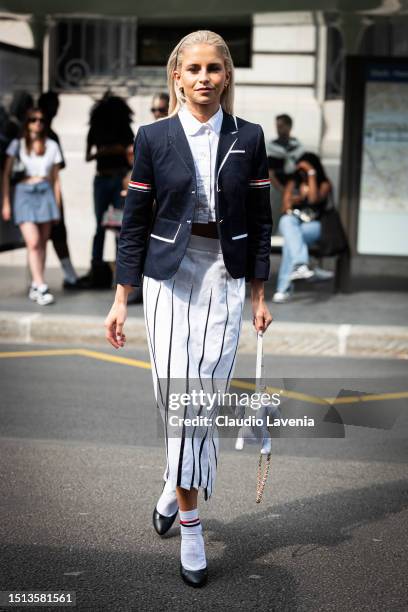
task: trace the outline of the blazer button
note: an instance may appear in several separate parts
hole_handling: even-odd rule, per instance
[[[191,193],[194,194],[197,192],[194,190],[192,190]]]
[[[191,219],[189,219],[185,221],[188,223],[191,223]]]
[[[219,224],[223,223],[223,219],[220,219],[219,222]]]

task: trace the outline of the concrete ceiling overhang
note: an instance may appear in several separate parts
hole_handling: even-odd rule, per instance
[[[408,0],[254,0],[250,2],[241,0],[206,0],[206,2],[182,2],[178,0],[6,0],[0,0],[0,11],[17,14],[46,15],[81,15],[127,16],[132,15],[145,18],[162,17],[213,17],[229,15],[237,17],[255,13],[282,11],[318,11],[346,13],[361,13],[394,14],[407,9]]]

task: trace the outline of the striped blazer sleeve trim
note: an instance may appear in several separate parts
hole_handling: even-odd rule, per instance
[[[123,285],[141,286],[144,263],[149,230],[153,215],[153,204],[155,189],[153,167],[149,143],[142,125],[137,132],[134,145],[134,163],[131,176],[128,182],[129,187],[124,206],[122,225],[119,238],[116,261],[116,282]]]
[[[271,179],[268,178],[264,179],[250,179],[249,182],[249,187],[254,188],[269,188],[270,186],[270,180]]]
[[[135,181],[130,181],[128,186],[129,188],[130,189],[145,192],[150,192],[152,189],[152,185],[148,183],[137,182]]]

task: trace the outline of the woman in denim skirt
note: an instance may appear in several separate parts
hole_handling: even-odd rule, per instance
[[[14,223],[19,226],[28,250],[28,259],[32,280],[28,295],[29,299],[42,306],[54,303],[54,297],[49,291],[44,279],[46,248],[52,225],[60,219],[61,194],[59,179],[59,166],[62,160],[61,153],[57,143],[47,137],[44,116],[41,110],[35,108],[28,111],[21,139],[14,139],[8,146],[3,178],[3,197],[2,216],[7,222],[12,216],[10,185],[20,178],[14,188],[13,209]]]

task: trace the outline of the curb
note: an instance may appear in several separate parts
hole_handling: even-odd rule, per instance
[[[297,356],[320,356],[337,357],[342,356],[408,359],[408,327],[400,326],[372,326],[341,324],[342,325],[310,323],[274,322],[264,337],[264,353]],[[0,315],[0,342],[45,344],[50,343],[69,344],[102,345],[107,344],[104,335],[104,318],[76,315],[50,315],[46,314],[2,311]],[[126,323],[127,346],[147,350],[147,342],[143,317],[129,317]],[[254,353],[256,349],[255,334],[251,321],[244,321],[238,351],[242,353]]]

